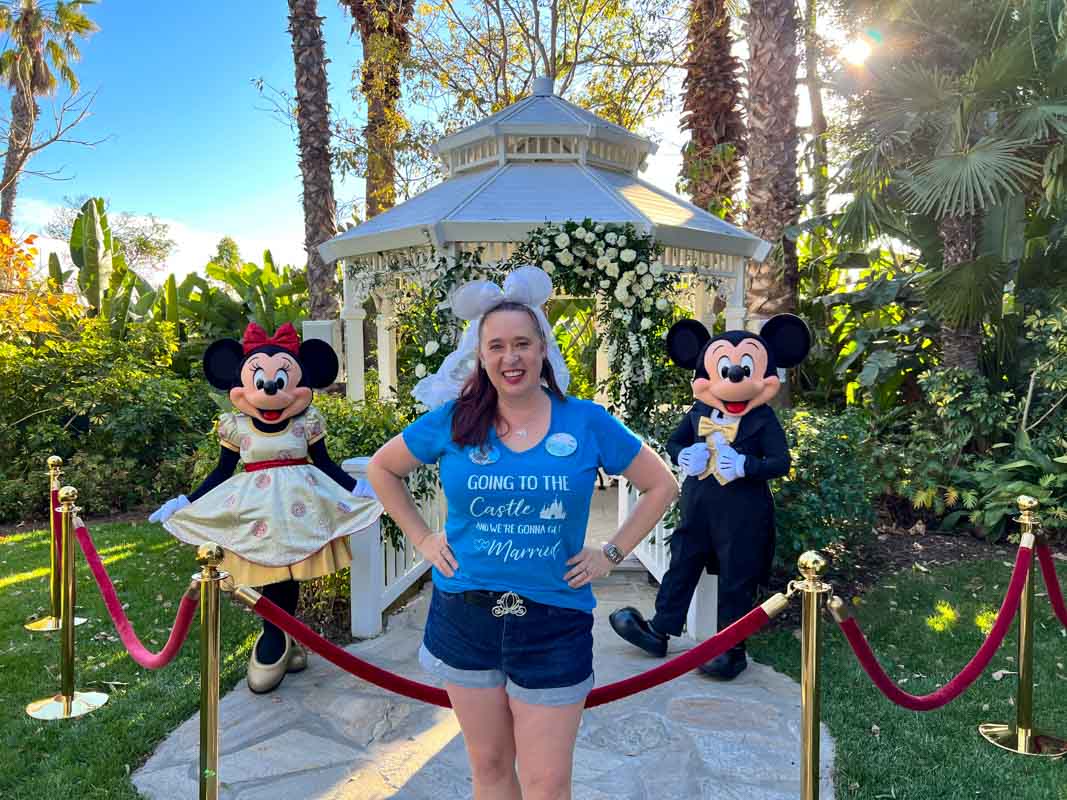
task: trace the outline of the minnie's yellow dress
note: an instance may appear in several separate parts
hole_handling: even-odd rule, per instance
[[[222,414],[216,429],[222,446],[238,452],[246,470],[235,474],[163,522],[166,529],[179,540],[194,545],[215,542],[226,551],[220,568],[229,573],[235,585],[259,586],[291,579],[306,580],[335,572],[352,562],[347,536],[367,532],[384,510],[376,499],[354,496],[307,460],[309,446],[326,436],[323,415],[312,405],[304,413],[290,419],[286,429],[270,434],[256,429],[251,418],[240,412]],[[268,462],[292,462],[302,460],[306,463],[273,464]]]

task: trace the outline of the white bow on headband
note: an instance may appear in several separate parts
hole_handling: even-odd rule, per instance
[[[456,317],[469,322],[455,351],[447,355],[438,371],[423,378],[414,387],[413,396],[431,410],[458,396],[465,382],[477,365],[479,319],[498,304],[508,301],[516,302],[530,307],[538,321],[546,343],[547,357],[560,389],[565,393],[569,384],[570,374],[550,325],[541,308],[552,295],[551,278],[540,268],[533,266],[522,266],[512,271],[506,278],[502,288],[493,282],[485,280],[471,281],[456,288],[451,294],[449,303]]]
[[[456,316],[467,321],[478,319],[497,304],[507,301],[517,302],[535,308],[540,308],[551,296],[553,289],[550,277],[542,269],[532,266],[523,266],[514,270],[506,277],[502,288],[493,282],[486,280],[471,281],[456,288],[452,294],[450,304]]]

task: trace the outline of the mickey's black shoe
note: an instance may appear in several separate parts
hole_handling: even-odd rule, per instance
[[[623,638],[653,656],[662,658],[666,655],[669,636],[655,631],[643,617],[640,611],[632,607],[624,607],[613,612],[609,618],[610,623],[615,632]]]
[[[747,668],[747,660],[745,650],[741,648],[733,648],[704,664],[700,665],[699,670],[704,674],[716,680],[731,681]]]

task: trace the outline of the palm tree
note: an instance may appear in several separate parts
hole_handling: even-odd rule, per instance
[[[843,188],[854,194],[839,223],[839,235],[852,241],[868,241],[886,234],[911,239],[929,270],[922,282],[929,308],[941,323],[942,366],[978,372],[983,322],[999,314],[1005,286],[1023,234],[1025,206],[1054,184],[1062,185],[1064,144],[1067,139],[1067,63],[1055,54],[1055,39],[1047,29],[1046,0],[1032,0],[1032,8],[1004,22],[997,40],[977,36],[969,47],[958,37],[928,44],[932,64],[906,60],[873,65],[867,72],[867,92],[851,138],[858,143]]]
[[[76,36],[87,36],[99,28],[80,9],[96,0],[57,0],[51,7],[40,0],[10,0],[0,7],[0,30],[9,36],[9,46],[0,56],[0,74],[12,91],[10,128],[0,193],[0,218],[11,220],[14,210],[18,178],[28,159],[38,112],[36,97],[52,94],[58,86],[57,71],[61,80],[73,92],[77,91],[79,83],[70,65],[81,57],[75,41]]]
[[[367,218],[372,217],[394,205],[396,194],[396,173],[395,154],[397,141],[406,126],[398,108],[401,93],[400,70],[410,52],[411,40],[407,28],[414,12],[414,0],[340,0],[352,16],[359,31],[363,52],[361,87],[368,105],[365,135],[367,150],[367,173],[366,188]]]
[[[690,11],[689,44],[684,91],[682,128],[690,131],[690,141],[683,150],[683,184],[695,204],[731,220],[734,214],[733,200],[740,180],[740,159],[745,153],[744,125],[741,110],[742,87],[740,77],[742,64],[731,52],[733,42],[726,0],[693,0]]]
[[[309,293],[309,314],[312,319],[330,319],[336,316],[338,309],[335,272],[332,266],[324,264],[316,247],[336,233],[336,208],[330,159],[330,112],[324,40],[322,34],[322,19],[317,12],[317,0],[289,0],[289,23],[295,67],[296,113],[303,190],[302,194],[305,222],[305,247],[307,254],[307,281]]]
[[[748,63],[748,179],[747,194],[749,209],[746,229],[777,246],[763,264],[750,263],[747,304],[749,319],[755,322],[781,312],[793,311],[796,305],[797,265],[795,243],[783,235],[786,229],[797,222],[800,206],[797,179],[797,67],[798,69],[796,0],[750,0],[747,22],[747,37],[750,53]]]

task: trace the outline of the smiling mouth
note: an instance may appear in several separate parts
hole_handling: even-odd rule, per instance
[[[508,383],[515,384],[521,381],[525,374],[525,370],[518,369],[520,370],[504,370],[501,374]]]
[[[268,422],[273,422],[279,420],[284,410],[266,409],[259,409],[259,411],[264,420]]]
[[[748,402],[746,401],[724,401],[724,405],[727,412],[733,415],[740,414],[747,408]]]

